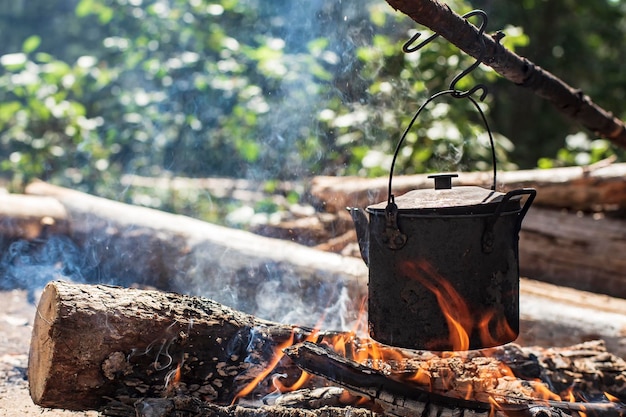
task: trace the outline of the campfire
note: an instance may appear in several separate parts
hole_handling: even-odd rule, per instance
[[[514,344],[482,350],[459,352],[437,352],[408,350],[383,345],[362,334],[362,327],[346,332],[331,332],[270,322],[237,311],[208,299],[157,291],[105,286],[51,282],[45,289],[39,304],[33,335],[29,368],[31,394],[35,402],[44,406],[74,409],[103,408],[105,415],[133,415],[172,416],[193,404],[197,412],[183,415],[218,415],[261,412],[265,415],[284,415],[286,408],[296,415],[297,410],[326,408],[334,413],[376,413],[399,416],[420,415],[461,415],[465,413],[486,415],[623,415],[624,409],[618,398],[624,398],[626,363],[606,351],[602,342],[595,341],[560,349],[522,348]],[[158,413],[140,414],[148,405],[161,408]],[[452,333],[459,344],[468,335]]]

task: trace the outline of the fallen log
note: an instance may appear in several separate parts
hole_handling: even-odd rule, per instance
[[[626,220],[555,210],[550,210],[536,207],[528,211],[523,223],[520,235],[519,251],[520,273],[538,280],[591,292],[601,293],[621,298],[626,298],[626,260],[621,254],[626,252]]]
[[[569,167],[540,170],[525,170],[497,172],[497,189],[504,192],[519,188],[534,188],[538,191],[532,207],[542,206],[554,208],[587,211],[620,210],[626,208],[626,163],[583,167]],[[346,207],[363,207],[387,200],[388,186],[388,178],[334,177],[321,176],[313,178],[310,192],[328,212],[343,213]],[[433,180],[428,178],[428,173],[418,175],[395,176],[393,180],[393,194],[400,195],[414,189],[433,188]],[[489,188],[492,181],[492,174],[487,172],[469,172],[460,174],[454,181],[454,185],[473,185]]]
[[[524,276],[568,287],[626,298],[626,261],[619,254],[626,250],[626,220],[611,216],[612,213],[623,214],[626,209],[626,164],[617,164],[589,170],[579,167],[499,173],[498,184],[505,191],[527,187],[538,189],[537,196],[522,224],[519,247],[520,273]],[[378,179],[318,177],[313,182],[311,193],[324,204],[327,210],[337,212],[339,216],[347,217],[345,207],[363,207],[387,199],[387,178]],[[394,177],[394,191],[399,195],[412,189],[432,187],[432,180],[425,175]],[[491,177],[488,173],[464,173],[459,178],[458,185],[475,185],[487,187]]]
[[[162,289],[197,295],[206,295],[217,301],[264,318],[280,322],[297,322],[311,326],[317,323],[304,320],[322,316],[322,312],[332,305],[355,313],[348,321],[355,320],[360,302],[366,296],[367,269],[361,260],[320,251],[288,241],[263,237],[252,233],[220,226],[188,217],[121,203],[40,182],[27,186],[26,193],[57,198],[67,212],[70,226],[69,237],[85,252],[85,257],[93,262],[85,278],[85,282],[100,282],[128,286],[136,284],[153,286]],[[338,329],[341,325],[337,315],[328,315],[323,327]],[[302,312],[299,318],[293,316],[294,312]]]
[[[51,197],[29,196],[25,195],[5,194],[0,194],[0,235],[6,239],[22,239],[33,240],[37,238],[44,238],[49,235],[54,234],[68,234],[68,225],[67,212],[61,203],[57,200]]]
[[[169,397],[185,395],[227,406],[249,383],[260,397],[276,390],[271,375],[286,373],[281,385],[289,387],[301,376],[294,364],[279,354],[280,349],[308,339],[317,343],[331,343],[340,338],[355,349],[347,351],[348,358],[353,356],[367,345],[387,358],[407,358],[415,369],[425,362],[433,366],[433,386],[445,386],[445,379],[452,375],[450,370],[459,368],[454,359],[436,359],[433,353],[409,351],[382,346],[368,339],[363,342],[350,333],[312,333],[311,329],[269,322],[237,311],[208,299],[154,291],[105,286],[51,282],[44,289],[34,322],[28,369],[31,395],[35,403],[47,407],[74,409],[96,409],[114,401],[127,403],[132,399]],[[519,374],[534,378],[546,374],[552,362],[561,367],[553,372],[554,378],[562,378],[564,370],[590,384],[585,386],[588,392],[605,391],[626,399],[624,379],[625,365],[599,345],[594,349],[585,347],[585,356],[566,363],[558,351],[551,354],[551,361],[541,362],[543,351],[535,349],[529,355],[519,348],[504,348],[491,359],[477,361],[473,365],[491,367],[504,360]],[[320,383],[313,378],[308,384]],[[569,357],[575,357],[570,348]]]

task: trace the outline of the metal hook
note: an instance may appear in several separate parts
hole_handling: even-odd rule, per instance
[[[477,15],[482,18],[478,31],[478,35],[480,40],[481,50],[478,59],[469,67],[456,76],[450,83],[449,90],[453,91],[453,97],[458,98],[463,98],[471,95],[479,90],[483,90],[479,98],[482,102],[487,94],[487,87],[483,84],[479,84],[464,92],[456,89],[456,84],[464,77],[470,73],[481,64],[486,52],[486,47],[483,36],[488,22],[488,15],[482,10],[474,10],[467,13],[462,16],[466,20],[471,17]],[[414,35],[403,45],[402,49],[405,53],[409,53],[417,51],[438,37],[440,33],[434,33],[416,46],[412,46],[419,38],[421,35],[419,32]]]

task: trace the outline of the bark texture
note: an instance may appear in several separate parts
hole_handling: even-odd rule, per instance
[[[105,286],[96,286],[51,282],[46,286],[38,306],[32,337],[28,369],[31,398],[40,406],[81,410],[98,408],[113,398],[165,397],[186,393],[205,401],[228,404],[237,392],[267,367],[278,346],[286,341],[302,339],[309,334],[307,330],[265,321],[231,309],[208,299],[154,291]],[[296,379],[300,374],[287,360],[287,365],[277,367],[275,372],[284,372],[287,368]]]

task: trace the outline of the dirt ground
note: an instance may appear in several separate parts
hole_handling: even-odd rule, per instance
[[[102,415],[96,411],[80,412],[42,408],[34,404],[29,395],[27,375],[28,355],[33,320],[35,312],[35,305],[29,302],[26,291],[22,290],[14,290],[10,291],[0,291],[0,417],[38,416],[61,417],[94,417]]]

